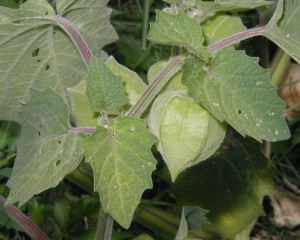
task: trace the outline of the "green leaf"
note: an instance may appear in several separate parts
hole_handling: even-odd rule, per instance
[[[243,11],[256,8],[264,7],[274,3],[270,1],[250,0],[219,0],[212,2],[197,0],[189,0],[185,2],[181,8],[185,9],[190,16],[202,22],[208,18],[219,12],[233,11],[231,12],[239,11]]]
[[[156,22],[150,24],[150,30],[148,34],[148,39],[153,42],[168,45],[172,45],[184,47],[190,52],[199,56],[200,54],[204,59],[208,59],[209,54],[207,50],[203,45],[204,39],[202,35],[202,31],[199,24],[196,20],[189,18],[183,11],[179,11],[178,15],[174,15],[164,12],[157,10],[156,13]]]
[[[105,64],[102,60],[94,57],[91,61],[88,74],[86,78],[86,95],[89,100],[91,108],[94,112],[98,112],[118,115],[120,111],[118,110],[127,103],[129,99],[125,95],[125,89],[122,83],[122,79],[120,76],[116,76]]]
[[[188,237],[188,233],[189,229],[195,229],[200,231],[202,230],[202,226],[203,224],[207,224],[208,222],[205,216],[206,215],[208,211],[202,209],[198,207],[183,207],[182,212],[179,228],[176,236],[175,240],[180,240],[189,239]]]
[[[231,48],[225,48],[217,54],[209,66],[202,61],[197,59],[188,59],[183,67],[184,74],[183,77],[183,83],[187,85],[192,95],[210,111],[215,117],[221,121],[226,121],[241,134],[250,136],[258,140],[277,141],[287,139],[291,136],[283,115],[284,103],[278,96],[275,88],[269,83],[269,72],[259,67],[256,58],[249,57],[242,51],[236,51]]]
[[[83,81],[81,83],[76,86],[72,88],[68,88],[69,93],[70,91],[71,98],[72,114],[74,118],[76,125],[76,126],[80,126],[84,127],[89,126],[98,126],[99,124],[99,120],[100,114],[95,112],[91,110],[89,106],[90,106],[89,101],[85,93],[86,93],[86,83],[87,82]]]
[[[17,143],[17,155],[12,174],[7,184],[10,189],[8,201],[12,203],[17,202],[22,205],[34,195],[56,186],[63,177],[75,169],[79,164],[82,159],[83,155],[79,142],[79,136],[76,134],[64,134],[65,131],[71,128],[69,121],[69,112],[68,107],[63,99],[53,90],[49,88],[44,92],[33,89],[30,92],[31,97],[29,101],[21,106],[20,115],[22,129],[20,138]]]
[[[157,147],[167,165],[171,175],[172,181],[174,181],[179,174],[187,168],[196,164],[208,158],[215,152],[222,142],[225,136],[226,130],[226,125],[221,123],[216,119],[201,105],[190,98],[180,93],[173,91],[167,91],[158,96],[152,106],[149,116],[149,130],[158,137],[160,141]]]
[[[86,74],[86,68],[82,59],[74,44],[65,32],[57,27],[56,13],[46,0],[30,0],[23,3],[19,9],[11,9],[0,7],[0,86],[0,119],[20,121],[19,117],[17,113],[20,107],[19,102],[26,102],[29,98],[29,88],[35,88],[41,90],[45,90],[47,86],[53,88],[59,93],[66,96],[67,92],[65,88],[77,85],[83,78]],[[99,54],[100,48],[116,39],[116,34],[109,22],[109,17],[111,10],[106,7],[107,0],[83,0],[79,1],[71,0],[58,0],[57,5],[58,13],[69,20],[77,29],[92,50],[94,55]]]
[[[272,181],[274,168],[269,160],[262,154],[260,144],[254,141],[240,137],[234,138],[231,137],[223,148],[220,148],[219,154],[214,155],[209,161],[205,161],[194,167],[189,169],[180,175],[173,186],[173,190],[177,199],[181,205],[187,205],[198,206],[209,211],[207,217],[210,224],[204,225],[202,229],[216,237],[222,237],[232,239],[235,235],[243,230],[259,216],[263,214],[263,210],[261,204],[262,197],[272,193],[273,184]]]
[[[300,1],[296,0],[297,1],[287,1],[279,0],[277,8],[272,18],[267,26],[267,29],[264,35],[274,42],[285,51],[299,63],[300,63],[300,30],[298,26],[300,19]]]
[[[152,145],[158,140],[145,128],[143,120],[126,117],[119,117],[109,123],[108,128],[98,127],[96,133],[86,138],[82,143],[86,156],[87,161],[91,164],[94,174],[94,188],[100,195],[100,199],[105,211],[111,215],[122,227],[127,228],[129,227],[136,207],[140,201],[141,196],[144,190],[152,187],[151,173],[155,169],[156,161],[152,155],[151,150]]]
[[[107,66],[115,75],[120,76],[125,87],[126,93],[129,99],[129,103],[127,107],[125,105],[125,109],[129,110],[128,109],[135,104],[140,97],[144,92],[146,90],[147,86],[139,76],[135,72],[120,64],[112,57],[111,57],[107,60],[106,64]]]
[[[208,45],[212,44],[220,40],[239,32],[246,30],[246,28],[243,24],[240,17],[235,15],[218,14],[213,17],[207,20],[202,26],[203,36],[204,34],[205,40],[205,44]]]

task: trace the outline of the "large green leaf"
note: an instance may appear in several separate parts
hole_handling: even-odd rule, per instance
[[[290,133],[283,115],[284,103],[278,96],[275,88],[269,83],[269,72],[259,67],[256,58],[249,57],[242,51],[237,51],[230,48],[225,48],[217,54],[210,65],[206,65],[202,60],[196,59],[187,59],[183,69],[184,73],[183,77],[183,81],[188,87],[193,96],[209,110],[212,112],[215,117],[221,121],[226,121],[244,136],[248,135],[258,140],[276,141],[286,139],[290,137]]]
[[[85,152],[86,158],[93,168],[95,183],[94,188],[100,195],[100,199],[105,211],[109,213],[123,227],[128,228],[132,219],[136,207],[140,201],[141,196],[144,190],[152,187],[151,173],[155,169],[156,161],[152,155],[151,150],[152,145],[158,140],[145,128],[143,120],[126,117],[119,117],[109,123],[108,128],[98,127],[96,133],[86,138],[82,143]]]
[[[169,13],[156,10],[156,22],[150,24],[150,30],[148,35],[148,39],[153,42],[162,44],[180,46],[185,47],[188,51],[197,55],[201,55],[205,59],[207,59],[209,55],[207,50],[203,46],[204,39],[202,35],[202,31],[199,23],[195,20],[187,16],[184,12],[180,11],[177,15],[173,15]]]
[[[90,103],[91,108],[94,112],[98,112],[110,114],[119,114],[121,107],[126,104],[129,100],[125,95],[125,89],[122,83],[122,77],[115,75],[106,65],[103,61],[95,57],[91,61],[89,68],[89,72],[86,78],[86,95]]]
[[[12,203],[17,202],[22,205],[34,195],[39,193],[51,187],[55,187],[62,178],[76,168],[82,159],[83,153],[79,143],[79,138],[78,134],[65,134],[65,131],[71,128],[69,121],[69,112],[68,107],[63,99],[55,92],[49,88],[44,92],[32,89],[30,92],[30,99],[28,103],[22,104],[20,112],[20,117],[22,129],[21,134],[17,144],[17,156],[12,174],[7,184],[10,188],[10,192],[8,201]]]
[[[291,56],[300,64],[300,30],[299,26],[300,18],[300,0],[290,0],[282,1],[284,0],[279,0],[277,8],[272,18],[267,26],[267,30],[264,35],[274,42]]]
[[[73,43],[65,32],[56,26],[57,22],[56,13],[46,0],[30,0],[22,4],[19,9],[11,9],[0,7],[0,82],[1,86],[0,91],[0,119],[20,121],[17,113],[20,101],[27,101],[29,97],[29,88],[33,87],[40,90],[44,90],[47,86],[53,88],[60,94],[66,95],[66,87],[70,87],[74,86],[80,82],[86,73],[86,68],[80,54]],[[116,34],[109,22],[109,16],[111,11],[105,6],[108,0],[82,0],[80,1],[58,0],[57,5],[58,12],[61,16],[65,17],[74,25],[84,38],[95,55],[99,54],[100,48],[116,39]]]
[[[259,216],[263,214],[261,202],[263,196],[271,194],[272,188],[273,167],[270,161],[266,159],[261,151],[259,143],[241,137],[235,138],[230,137],[224,147],[220,148],[219,153],[213,156],[209,161],[205,161],[194,167],[189,169],[180,175],[173,186],[173,190],[180,204],[186,206],[198,206],[209,211],[207,217],[210,224],[205,225],[201,228],[214,236],[224,237],[231,239],[238,233],[244,229]]]

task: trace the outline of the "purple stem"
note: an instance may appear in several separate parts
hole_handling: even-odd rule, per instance
[[[49,240],[49,239],[43,231],[29,218],[24,214],[17,208],[14,206],[7,203],[6,204],[6,199],[1,196],[0,197],[0,204],[3,205],[9,217],[21,227],[22,227],[25,232],[34,240]]]
[[[207,47],[207,48],[210,53],[214,53],[223,48],[227,46],[229,46],[233,44],[252,37],[263,35],[267,29],[266,27],[259,27],[251,29],[250,29],[230,36],[212,44]]]
[[[76,46],[78,50],[82,56],[86,65],[88,66],[90,62],[93,55],[87,44],[75,27],[66,19],[58,15],[57,16],[58,24],[68,35]]]

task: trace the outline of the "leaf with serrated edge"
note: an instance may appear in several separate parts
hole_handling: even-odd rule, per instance
[[[10,190],[8,201],[12,203],[17,202],[22,205],[34,195],[56,186],[63,177],[75,169],[80,163],[83,156],[83,152],[80,146],[78,134],[64,134],[65,131],[71,128],[69,121],[69,110],[67,105],[63,99],[55,92],[49,88],[44,92],[33,89],[30,92],[30,99],[27,104],[22,104],[20,112],[20,117],[22,129],[20,138],[17,143],[17,155],[11,176],[7,184]]]
[[[262,69],[258,64],[256,58],[249,57],[242,51],[237,51],[230,48],[225,48],[217,54],[209,66],[199,59],[187,59],[183,69],[183,82],[188,86],[191,93],[195,99],[204,105],[218,120],[227,122],[244,136],[248,135],[258,140],[277,141],[290,138],[290,132],[283,115],[284,104],[277,94],[275,88],[269,83],[269,71]]]
[[[184,12],[180,11],[178,15],[174,15],[164,12],[157,10],[156,13],[156,22],[150,23],[150,30],[148,34],[148,39],[153,42],[168,45],[175,45],[185,47],[188,51],[197,55],[201,55],[205,59],[209,58],[209,54],[207,50],[203,45],[204,39],[202,35],[202,31],[199,23],[195,20],[187,16]]]
[[[86,95],[90,103],[91,108],[94,112],[98,112],[110,114],[119,114],[119,109],[130,100],[125,96],[125,89],[122,83],[122,78],[114,74],[106,65],[103,61],[95,57],[91,61],[88,74],[86,78]]]
[[[158,140],[145,128],[143,120],[126,117],[118,117],[108,124],[108,128],[98,127],[96,133],[86,138],[82,143],[85,153],[87,161],[91,164],[94,174],[94,188],[100,195],[100,200],[105,212],[109,213],[119,224],[125,228],[129,227],[135,210],[140,201],[141,196],[144,190],[152,187],[151,173],[155,169],[156,161],[151,152],[151,147]]]
[[[146,90],[147,86],[139,76],[135,72],[120,64],[113,57],[109,57],[109,58],[106,63],[107,66],[115,75],[120,76],[125,87],[126,93],[129,99],[129,103],[127,107],[127,109],[128,109],[135,104],[140,97],[144,92]]]
[[[279,0],[276,10],[272,18],[268,24],[267,29],[264,34],[268,38],[275,43],[284,50],[300,64],[300,30],[298,26],[300,21],[300,1],[298,0],[294,1],[290,0],[282,1],[284,0]]]
[[[55,11],[46,0],[30,0],[22,4],[19,9],[11,9],[0,7],[0,86],[0,119],[19,121],[19,117],[17,113],[20,101],[25,102],[29,99],[29,88],[35,88],[41,90],[45,90],[47,86],[52,88],[62,95],[67,96],[66,88],[74,86],[82,80],[87,71],[83,61],[79,53],[74,44],[63,30],[57,27]],[[60,15],[67,18],[71,23],[75,25],[92,50],[93,54],[97,55],[103,46],[117,39],[117,36],[109,21],[109,17],[111,10],[106,7],[107,1],[97,0],[83,0],[79,1],[71,0],[58,0],[57,3]]]
[[[200,208],[199,207],[189,206],[184,206],[182,210],[181,218],[179,228],[177,232],[175,240],[183,240],[187,239],[188,235],[188,231],[194,229],[201,231],[202,227],[203,224],[207,224],[208,222],[205,215],[206,215],[208,211]]]
[[[274,168],[272,164],[263,154],[259,143],[250,139],[245,139],[239,136],[235,138],[230,137],[225,147],[219,149],[219,153],[214,155],[209,161],[205,161],[192,168],[188,169],[177,178],[176,182],[172,185],[173,191],[180,205],[187,206],[198,206],[209,211],[207,217],[210,224],[203,225],[202,229],[208,233],[212,234],[211,238],[220,238],[233,239],[235,235],[243,230],[259,216],[263,214],[261,203],[263,196],[272,194],[273,185],[273,178]]]

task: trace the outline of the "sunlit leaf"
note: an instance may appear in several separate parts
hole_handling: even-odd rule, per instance
[[[150,23],[150,30],[148,35],[148,39],[153,42],[168,45],[172,45],[185,47],[188,51],[197,55],[201,55],[205,59],[207,59],[209,55],[207,51],[203,46],[204,39],[202,33],[201,27],[197,21],[187,16],[184,12],[180,11],[177,15],[173,15],[169,13],[156,10],[156,22]]]
[[[152,184],[151,173],[155,169],[156,161],[151,152],[152,145],[158,140],[145,128],[143,120],[136,119],[128,117],[119,117],[109,123],[108,128],[98,127],[96,133],[86,138],[82,143],[86,156],[87,161],[91,164],[94,174],[94,188],[100,195],[100,199],[105,211],[109,213],[119,224],[125,228],[129,227],[135,210],[145,189],[151,188]]]
[[[86,78],[86,95],[89,101],[91,109],[95,112],[98,112],[110,114],[119,114],[121,107],[126,104],[129,100],[125,95],[125,89],[122,83],[122,78],[114,74],[106,65],[103,61],[97,58],[93,58],[90,64],[89,70],[88,74]]]
[[[184,73],[183,78],[183,82],[188,86],[190,91],[197,101],[201,102],[218,120],[227,122],[244,136],[248,135],[260,141],[262,140],[275,141],[287,139],[291,136],[283,115],[284,103],[278,96],[276,90],[269,82],[269,72],[259,67],[256,58],[249,57],[242,51],[237,51],[230,48],[225,48],[218,53],[209,65],[198,59],[187,59],[183,69]]]

